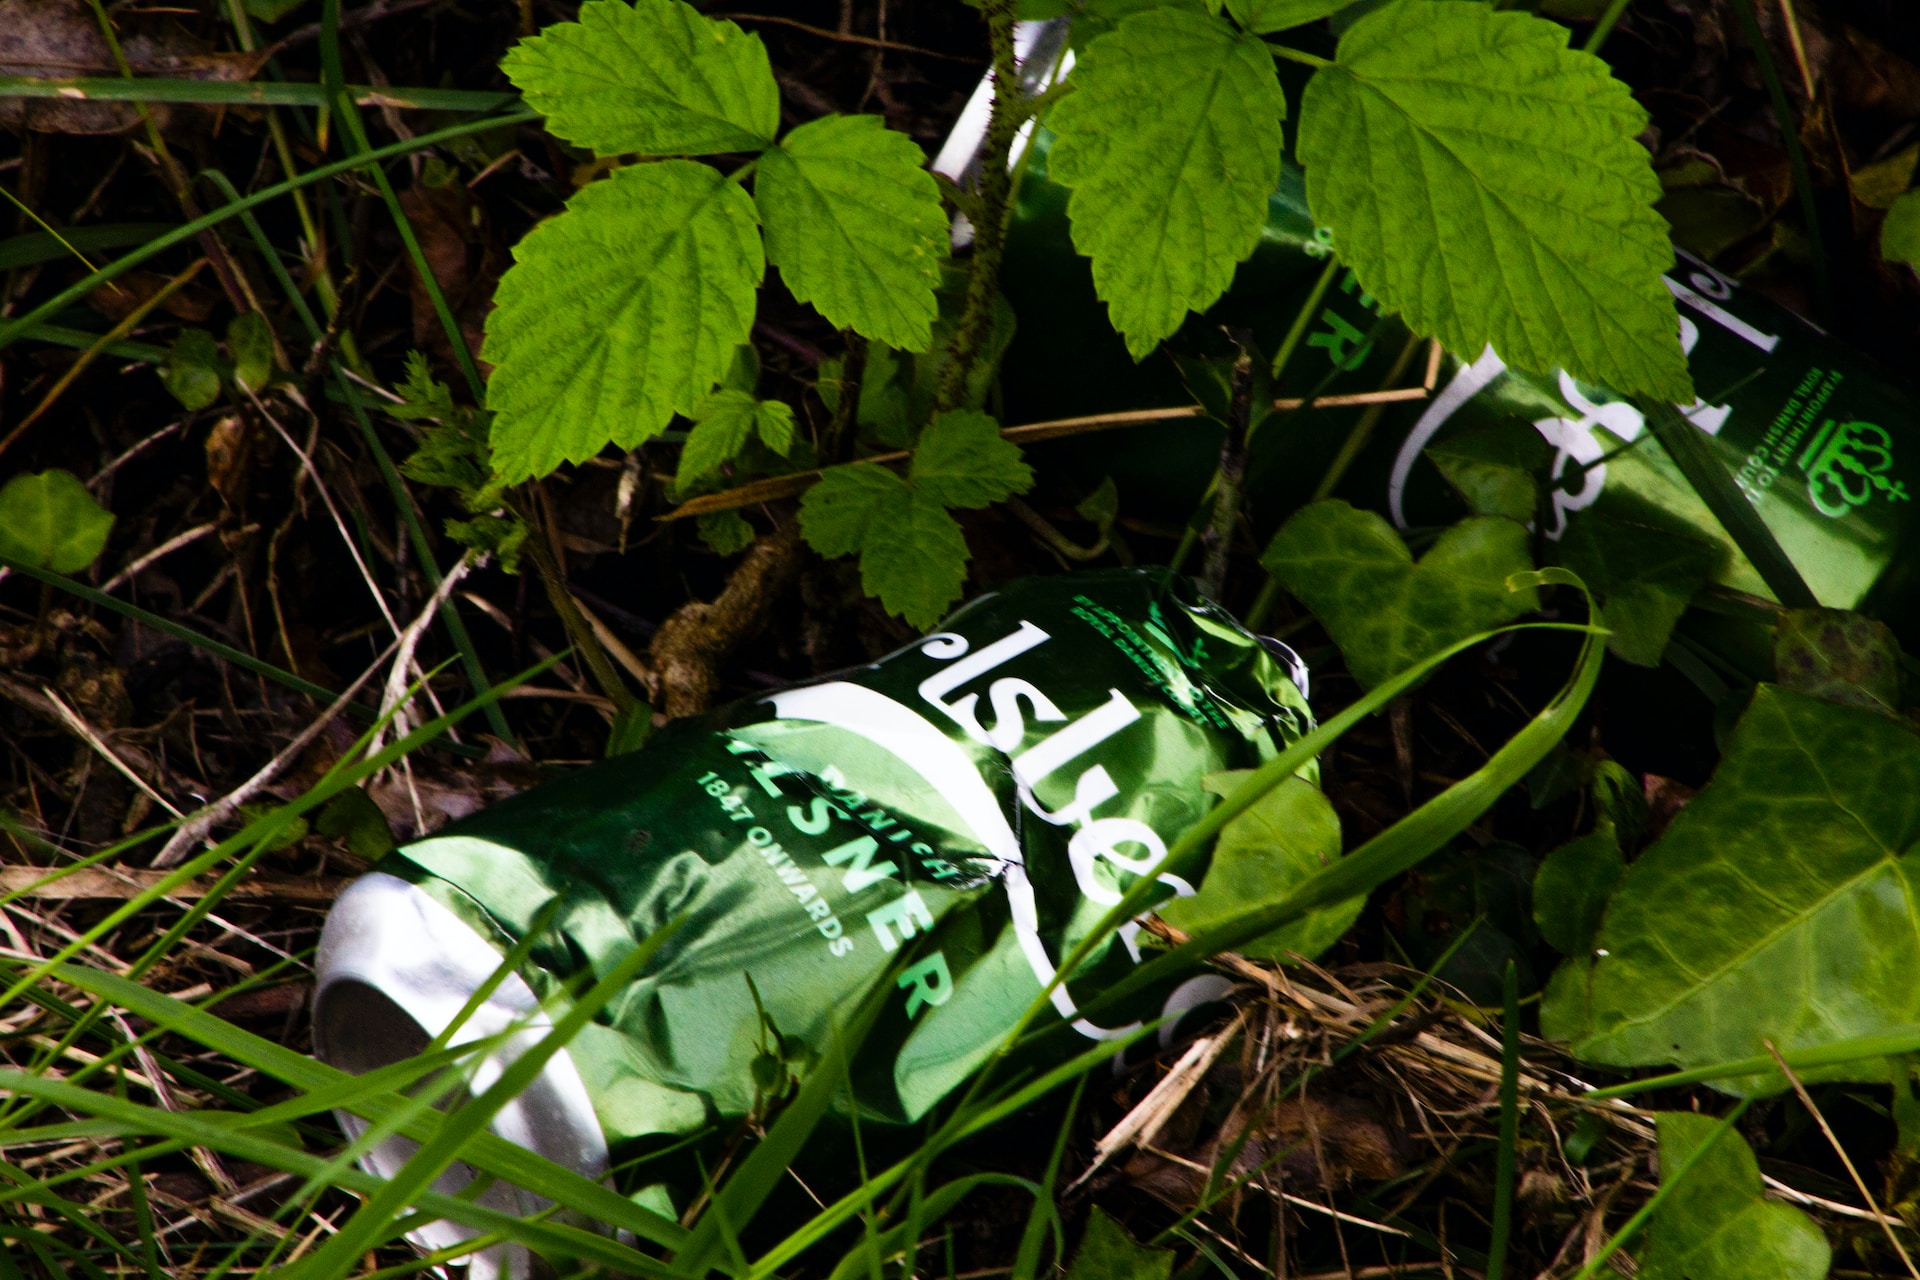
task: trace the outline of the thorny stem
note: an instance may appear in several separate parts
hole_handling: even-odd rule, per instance
[[[993,63],[994,97],[980,162],[979,187],[980,218],[976,220],[965,304],[941,378],[935,411],[949,410],[961,402],[974,365],[991,329],[1012,186],[1009,162],[1012,146],[1025,114],[1014,41],[1017,0],[982,0],[981,7],[988,21]]]
[[[1217,600],[1222,593],[1239,510],[1247,459],[1247,446],[1252,409],[1253,363],[1245,334],[1234,337],[1241,351],[1233,366],[1227,430],[1223,437],[1216,479],[1216,495],[1210,524],[1206,534],[1207,552],[1200,580],[1201,590]]]

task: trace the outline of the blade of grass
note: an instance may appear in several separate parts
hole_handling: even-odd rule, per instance
[[[1648,427],[1690,485],[1766,583],[1780,604],[1790,608],[1815,607],[1819,602],[1756,509],[1723,464],[1715,456],[1709,438],[1670,405],[1642,399],[1634,401],[1644,412]]]
[[[1011,1274],[1013,1280],[1034,1280],[1038,1273],[1042,1248],[1050,1226],[1054,1235],[1057,1257],[1065,1257],[1059,1214],[1053,1196],[1066,1145],[1083,1096],[1087,1077],[1083,1074],[1077,1081],[1057,1134],[1041,1184],[1035,1191],[1035,1199],[1016,1254]]]
[[[1808,266],[1818,313],[1816,319],[1829,323],[1833,316],[1833,298],[1812,176],[1799,135],[1799,126],[1790,107],[1779,72],[1751,0],[1733,0],[1731,7],[1736,11],[1743,33],[1754,54],[1787,156],[1808,237]]]
[[[1796,1071],[1803,1073],[1865,1060],[1898,1056],[1920,1051],[1920,1027],[1878,1035],[1855,1038],[1781,1052],[1783,1059]],[[1583,1097],[1590,1102],[1628,1097],[1642,1092],[1753,1075],[1779,1074],[1774,1058],[1764,1054],[1711,1065],[1673,1072],[1588,1091]]]
[[[1027,1179],[1004,1173],[978,1173],[957,1178],[929,1192],[921,1199],[918,1225],[923,1228],[938,1222],[954,1210],[967,1194],[982,1186],[1009,1186],[1040,1197],[1044,1189]],[[837,1262],[829,1280],[852,1280],[866,1269],[871,1256],[887,1261],[901,1256],[916,1242],[919,1233],[911,1230],[916,1222],[904,1221],[874,1236],[871,1246],[865,1239]]]
[[[223,81],[153,78],[84,77],[59,79],[24,76],[0,76],[0,98],[57,98],[77,100],[196,104],[324,107],[331,99],[324,85],[291,82]],[[517,103],[520,97],[513,92],[427,88],[348,85],[344,90],[357,105],[456,112],[488,112]]]
[[[530,122],[540,118],[536,113],[523,112],[455,125],[321,166],[261,190],[173,229],[84,277],[21,316],[0,325],[0,350],[12,344],[30,329],[67,309],[104,283],[248,209],[258,207],[291,192],[365,166],[493,128]]]
[[[1503,975],[1502,1052],[1499,1092],[1500,1112],[1495,1188],[1487,1266],[1484,1273],[1487,1280],[1503,1280],[1512,1222],[1519,1116],[1518,1077],[1520,1053],[1520,1015],[1517,966],[1510,958]]]
[[[84,350],[100,344],[103,334],[77,328],[44,324],[33,326],[23,337]],[[100,346],[103,354],[155,365],[164,363],[169,353],[166,348],[146,343],[123,340],[117,340]]]
[[[83,252],[115,249],[143,242],[174,229],[174,223],[126,223],[63,228],[56,232],[45,231],[28,233],[0,240],[0,270],[9,270],[61,258],[74,251]]]

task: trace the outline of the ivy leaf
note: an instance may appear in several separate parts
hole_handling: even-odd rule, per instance
[[[1532,915],[1543,939],[1566,955],[1586,954],[1600,925],[1606,904],[1626,867],[1615,824],[1603,818],[1591,833],[1555,848],[1540,862],[1532,886]]]
[[[1784,1051],[1907,1028],[1920,1021],[1920,989],[1909,978],[1920,966],[1920,870],[1909,852],[1920,838],[1920,738],[1889,717],[1761,685],[1733,733],[1713,779],[1629,867],[1608,905],[1591,960],[1570,960],[1552,977],[1542,1008],[1542,1030],[1588,1061],[1623,1067],[1671,1063],[1687,1068],[1765,1054],[1764,1039]],[[1807,1071],[1807,1079],[1886,1080],[1889,1064],[1879,1058]],[[1778,1092],[1787,1084],[1771,1073],[1722,1085],[1743,1091]]]
[[[1058,137],[1049,158],[1051,176],[1073,190],[1068,207],[1074,246],[1091,259],[1096,290],[1137,361],[1178,328],[1188,311],[1207,308],[1230,284],[1237,264],[1254,249],[1278,178],[1286,104],[1270,54],[1258,37],[1204,14],[1169,7],[1134,14],[1090,44],[1071,77],[1076,90],[1053,107],[1048,121]]]
[[[1712,1117],[1689,1112],[1662,1112],[1656,1119],[1662,1187],[1669,1189],[1654,1214],[1638,1276],[1651,1280],[1817,1280],[1828,1275],[1832,1251],[1820,1228],[1800,1210],[1766,1198],[1756,1157],[1736,1128],[1721,1133],[1678,1182],[1678,1171],[1720,1127]]]
[[[1086,1229],[1067,1274],[1067,1280],[1168,1280],[1175,1256],[1174,1251],[1144,1246],[1134,1241],[1125,1228],[1096,1205],[1090,1213]]]
[[[1330,15],[1349,5],[1354,0],[1226,0],[1227,11],[1242,27],[1259,34],[1275,32],[1302,25]]]
[[[624,168],[575,194],[565,212],[537,227],[515,247],[516,265],[503,277],[486,323],[485,358],[495,366],[488,388],[495,467],[510,482],[548,473],[563,462],[585,460],[610,442],[629,450],[693,408],[728,370],[737,344],[747,339],[764,265],[753,202],[739,187],[703,163],[665,161]]]
[[[1696,593],[1716,574],[1725,552],[1714,543],[1587,513],[1571,523],[1560,544],[1563,563],[1583,579],[1604,605],[1609,650],[1623,660],[1643,666],[1659,665],[1674,626]]]
[[[0,489],[0,557],[63,574],[75,573],[91,565],[104,549],[114,518],[71,472],[56,469],[36,474],[17,474]]]
[[[646,156],[690,155],[761,150],[772,142],[779,125],[778,92],[762,41],[728,21],[707,18],[680,0],[589,0],[579,8],[578,22],[556,24],[512,47],[501,66],[532,107],[546,115],[550,133],[603,155],[634,153]]]
[[[1920,270],[1920,191],[1908,191],[1897,197],[1889,208],[1882,224],[1880,246],[1883,259],[1889,262],[1901,262]]]
[[[761,157],[754,188],[765,230],[768,256],[795,297],[814,306],[829,322],[902,350],[926,350],[937,309],[934,293],[948,249],[949,229],[937,187],[919,147],[905,134],[886,128],[877,115],[829,116],[798,127]]]
[[[1338,816],[1320,788],[1295,776],[1270,791],[1251,808],[1229,821],[1218,837],[1209,868],[1194,897],[1177,897],[1158,906],[1157,913],[1169,923],[1191,935],[1252,905],[1280,901],[1293,887],[1339,858],[1343,841]],[[1343,935],[1365,904],[1364,894],[1326,908],[1236,948],[1242,955],[1279,960],[1291,951],[1311,959]],[[1211,774],[1201,784],[1211,793],[1225,798],[1249,774],[1245,770]]]
[[[1489,342],[1510,365],[1540,371],[1562,366],[1579,378],[1684,404],[1694,399],[1672,299],[1660,278],[1673,262],[1667,225],[1652,206],[1662,193],[1638,136],[1647,116],[1599,58],[1567,48],[1567,29],[1521,12],[1503,12],[1473,0],[1397,0],[1355,22],[1340,41],[1336,63],[1315,72],[1303,99],[1298,142],[1312,215],[1334,229],[1337,250],[1373,297],[1458,353],[1479,352]]]
[[[912,485],[946,507],[983,508],[1030,488],[1034,477],[1018,446],[1001,436],[997,422],[987,414],[957,409],[942,414],[925,429],[914,452],[911,468]]]
[[[1459,433],[1427,447],[1425,453],[1453,488],[1459,492],[1475,515],[1499,515],[1525,524],[1533,521],[1539,493],[1538,476],[1545,473],[1551,450],[1538,431],[1523,421],[1506,419],[1489,426]]]
[[[1317,616],[1342,652],[1351,673],[1369,689],[1452,644],[1538,607],[1537,589],[1506,590],[1508,576],[1532,569],[1526,530],[1514,521],[1496,517],[1470,517],[1444,531],[1418,564],[1396,531],[1377,513],[1359,511],[1343,501],[1328,500],[1303,508],[1279,531],[1262,560],[1267,569]]]
[[[773,451],[783,456],[791,449],[795,431],[792,410],[782,402],[760,400],[743,391],[729,389],[716,392],[697,404],[691,416],[696,420],[681,453],[677,486],[683,491],[692,483],[717,472],[721,465],[735,457],[756,434]]]
[[[1887,624],[1847,610],[1816,608],[1783,610],[1775,621],[1773,657],[1781,686],[1833,702],[1897,716],[1901,705],[1901,648]]]

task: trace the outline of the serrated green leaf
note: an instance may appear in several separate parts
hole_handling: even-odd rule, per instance
[[[905,134],[887,129],[877,116],[829,116],[798,127],[762,156],[754,182],[770,259],[795,297],[814,306],[829,322],[902,350],[926,350],[937,308],[934,293],[948,248],[949,228],[937,188],[919,147]]]
[[[854,464],[827,469],[803,497],[799,516],[802,532],[808,544],[825,557],[855,554],[862,549],[879,510],[891,503],[895,494],[906,491],[905,482],[885,467],[866,464]]]
[[[717,555],[730,556],[746,549],[754,541],[755,533],[750,523],[736,510],[704,513],[696,518],[697,531],[702,539]]]
[[[628,153],[657,156],[757,151],[771,144],[779,126],[778,92],[762,41],[728,21],[707,18],[680,0],[586,0],[576,22],[556,24],[512,47],[501,66],[532,107],[547,115],[547,129],[567,141],[605,155]]]
[[[729,369],[736,345],[748,338],[764,264],[752,200],[706,164],[666,161],[624,168],[575,194],[564,213],[536,227],[515,249],[516,265],[503,277],[486,324],[485,358],[495,366],[487,391],[495,467],[509,482],[547,474],[563,462],[585,460],[610,442],[629,449],[663,429],[675,413],[688,413]]]
[[[1909,191],[1902,194],[1892,203],[1882,224],[1880,245],[1882,256],[1888,262],[1901,262],[1920,270],[1920,191]]]
[[[457,413],[450,391],[446,384],[434,378],[425,354],[416,349],[408,353],[403,380],[395,389],[401,398],[400,402],[386,405],[383,410],[396,419],[407,421],[431,418],[450,419]]]
[[[1712,1117],[1689,1112],[1662,1112],[1656,1120],[1662,1186],[1671,1188],[1654,1213],[1638,1276],[1650,1280],[1819,1280],[1828,1275],[1832,1251],[1820,1228],[1800,1210],[1767,1199],[1756,1157],[1737,1129],[1721,1133],[1681,1179],[1675,1182],[1678,1172],[1720,1126]]]
[[[1217,840],[1208,869],[1194,897],[1177,897],[1157,907],[1159,916],[1191,935],[1251,907],[1284,899],[1292,887],[1341,857],[1342,839],[1339,817],[1320,789],[1302,778],[1290,777],[1225,826]],[[1363,895],[1313,913],[1290,925],[1234,948],[1243,955],[1280,961],[1290,951],[1312,959],[1346,932],[1366,902]],[[1243,770],[1212,774],[1201,780],[1207,791],[1225,798],[1251,771]]]
[[[1673,261],[1666,225],[1652,206],[1662,193],[1638,136],[1647,116],[1598,58],[1568,49],[1565,27],[1469,0],[1398,0],[1356,21],[1341,40],[1335,65],[1316,71],[1304,95],[1298,141],[1313,216],[1334,229],[1337,252],[1376,300],[1459,353],[1479,352],[1489,342],[1510,365],[1542,371],[1562,366],[1578,377],[1684,404],[1694,397],[1679,339],[1674,301],[1660,278]]]
[[[1053,107],[1048,122],[1058,137],[1049,158],[1051,176],[1073,190],[1068,207],[1075,248],[1090,258],[1097,292],[1137,361],[1178,328],[1188,311],[1208,307],[1227,288],[1238,264],[1256,246],[1279,171],[1286,104],[1270,54],[1257,36],[1235,31],[1226,21],[1182,9],[1153,9],[1130,16],[1088,46],[1071,79],[1076,90]]]
[[[161,374],[163,385],[187,410],[197,411],[208,407],[219,398],[221,383],[219,351],[213,336],[205,330],[190,328],[182,331],[170,350]]]
[[[233,375],[238,385],[257,394],[265,389],[275,370],[272,333],[263,316],[253,311],[236,316],[228,328],[227,345],[234,367]]]
[[[1774,656],[1778,680],[1782,687],[1841,704],[1898,716],[1901,704],[1901,648],[1891,629],[1885,623],[1848,610],[1817,608],[1783,610],[1775,621]]]
[[[1417,565],[1403,540],[1381,516],[1332,499],[1305,507],[1284,525],[1262,559],[1267,569],[1317,616],[1341,650],[1351,673],[1369,689],[1452,644],[1538,607],[1537,589],[1506,590],[1508,576],[1533,569],[1524,527],[1499,517],[1470,517],[1445,530]]]
[[[915,628],[928,629],[939,621],[962,592],[969,554],[963,531],[944,506],[921,491],[907,490],[904,498],[890,498],[876,509],[876,524],[861,557],[862,588]]]
[[[1226,10],[1243,28],[1262,34],[1280,31],[1318,20],[1344,8],[1355,0],[1226,0]]]
[[[944,507],[983,508],[1032,487],[1033,475],[1018,446],[1001,436],[997,422],[987,414],[955,409],[940,415],[925,429],[914,451],[910,473],[913,486]]]
[[[1090,1213],[1085,1231],[1067,1274],[1067,1280],[1168,1280],[1175,1256],[1172,1250],[1138,1245],[1123,1227],[1096,1205]]]
[[[680,457],[677,483],[682,492],[693,482],[717,472],[721,465],[733,458],[752,436],[758,403],[752,395],[737,390],[722,390],[706,397],[693,410],[694,425],[689,432]]]
[[[1571,960],[1553,975],[1541,1010],[1543,1032],[1588,1061],[1623,1067],[1665,1064],[1692,1067],[1763,1055],[1767,1039],[1784,1052],[1844,1039],[1892,1033],[1920,1022],[1920,890],[1912,850],[1920,836],[1920,738],[1889,717],[1761,685],[1732,736],[1714,777],[1628,869],[1609,903],[1591,962]],[[1883,1059],[1808,1070],[1806,1079],[1884,1080],[1889,1067]],[[1787,1083],[1773,1073],[1720,1086],[1740,1091],[1779,1092]]]
[[[1674,626],[1695,595],[1715,575],[1724,559],[1724,551],[1714,543],[1588,513],[1570,523],[1560,545],[1562,562],[1579,574],[1603,604],[1606,625],[1611,629],[1608,649],[1623,660],[1644,666],[1659,665]]]
[[[1565,955],[1584,955],[1588,950],[1601,922],[1609,898],[1627,865],[1613,823],[1604,820],[1589,834],[1562,845],[1550,852],[1541,862],[1532,885],[1532,914],[1543,939]]]
[[[35,474],[17,474],[0,488],[0,556],[61,574],[77,573],[92,564],[103,551],[115,518],[93,498],[84,485],[69,471],[55,469]]]

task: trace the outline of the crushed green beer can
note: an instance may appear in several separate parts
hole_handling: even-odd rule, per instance
[[[1679,333],[1699,398],[1679,410],[1703,433],[1822,605],[1872,612],[1911,634],[1920,623],[1920,505],[1920,394],[1892,372],[1708,264],[1682,253],[1664,281],[1678,303]],[[1467,511],[1427,452],[1472,433],[1525,423],[1546,443],[1546,492],[1536,525],[1549,544],[1596,516],[1712,542],[1722,550],[1720,583],[1763,598],[1771,593],[1647,429],[1639,409],[1611,390],[1556,371],[1510,370],[1493,350],[1446,355],[1430,399],[1389,406],[1335,493],[1408,527],[1449,523]],[[1028,140],[1003,260],[1003,285],[1019,325],[1002,370],[1007,420],[1014,423],[1193,403],[1171,360],[1161,355],[1136,364],[1110,326],[1070,234],[1069,192],[1048,177],[1049,134],[1041,127]],[[1304,173],[1288,154],[1257,245],[1223,298],[1169,341],[1168,349],[1198,354],[1220,343],[1222,326],[1245,326],[1271,352],[1302,306],[1338,245],[1308,210]],[[1219,428],[1182,420],[1033,446],[1051,468],[1077,470],[1090,487],[1111,476],[1129,509],[1184,522],[1198,501],[1218,459]],[[1289,395],[1347,396],[1378,390],[1409,334],[1343,269],[1318,305],[1288,376]],[[1326,415],[1365,412],[1348,408],[1271,419],[1252,443],[1247,487],[1255,529],[1268,535],[1309,497],[1346,439]],[[1037,62],[1026,78],[1038,85],[1072,67],[1062,19],[1026,36]],[[982,133],[963,121],[935,164],[957,178],[974,162]]]
[[[1057,965],[1213,803],[1202,776],[1270,761],[1310,727],[1305,671],[1286,646],[1254,636],[1169,570],[1119,569],[1019,580],[958,610],[939,631],[870,664],[665,726],[644,748],[533,789],[399,850],[343,893],[326,922],[318,960],[313,1041],[319,1058],[357,1074],[420,1052],[448,1027],[514,946],[544,921],[522,964],[473,1013],[452,1043],[514,1031],[470,1081],[476,1092],[540,1035],[574,983],[607,973],[658,929],[679,922],[646,968],[499,1118],[495,1131],[589,1177],[755,1107],[767,1030],[816,1057],[841,1019],[879,982],[889,983],[884,1006],[852,1062],[854,1094],[863,1121],[911,1123],[964,1082],[1047,988],[1063,1051],[1171,1017],[1225,989],[1217,975],[1191,975],[1098,1022],[1081,1009],[1140,962],[1139,921],[1125,924],[1057,985]],[[1160,875],[1154,902],[1192,893],[1204,867]],[[525,1192],[495,1184],[488,1203],[522,1214],[543,1207]],[[420,1230],[417,1242],[443,1248],[472,1234],[444,1221]],[[366,1163],[388,1175],[412,1148],[390,1139]],[[521,1273],[525,1259],[495,1254],[493,1272]]]

